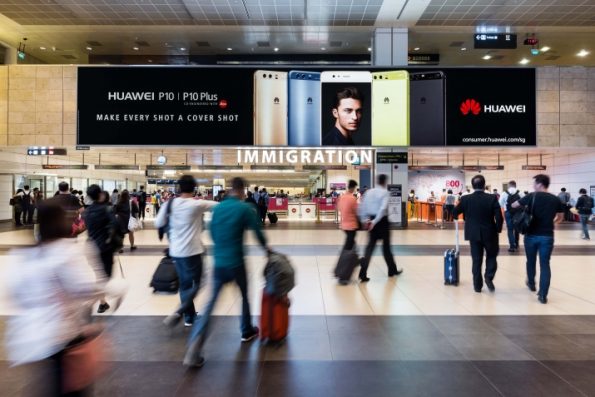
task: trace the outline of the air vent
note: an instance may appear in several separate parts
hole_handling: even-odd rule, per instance
[[[140,47],[148,47],[151,45],[146,41],[140,40],[142,41],[135,41],[135,44]]]
[[[93,47],[97,47],[102,46],[102,43],[101,43],[97,41],[89,41],[85,42],[90,46]]]
[[[330,41],[329,45],[331,46],[329,47],[340,47],[342,46],[342,42],[340,41]]]
[[[258,41],[257,43],[258,47],[270,47],[270,42],[268,41]]]
[[[210,43],[207,41],[196,41],[196,43],[198,46],[199,47],[210,47]]]
[[[71,60],[77,59],[77,57],[72,55],[62,55],[63,58]]]
[[[556,60],[560,58],[560,56],[554,55],[550,55],[552,56],[547,56],[545,59],[545,60],[552,61]]]
[[[449,47],[462,47],[464,43],[464,41],[454,41],[450,43]]]

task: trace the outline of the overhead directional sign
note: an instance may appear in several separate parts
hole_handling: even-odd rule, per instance
[[[504,34],[480,34],[474,34],[474,49],[517,49],[517,35],[508,33]]]

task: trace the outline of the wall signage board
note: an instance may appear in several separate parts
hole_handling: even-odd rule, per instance
[[[27,151],[27,155],[32,156],[37,156],[42,155],[40,156],[49,155],[67,155],[67,149],[65,148],[43,147],[39,147],[36,146],[32,147],[28,147]]]
[[[545,165],[523,165],[522,168],[522,170],[539,171],[547,170]]]
[[[94,169],[99,170],[136,170],[137,172],[141,168],[137,165],[96,165],[95,164]]]
[[[395,164],[408,164],[408,152],[376,152],[376,163],[381,164],[388,164],[386,163]]]
[[[183,165],[147,165],[146,168],[147,171],[162,170],[172,170],[183,171],[187,171],[191,170],[191,166]]]
[[[88,169],[88,165],[69,165],[49,164],[44,164],[43,166],[42,164],[42,169],[54,170],[56,169],[77,170],[84,170]]]
[[[508,33],[501,34],[491,33],[482,33],[474,35],[474,49],[517,49],[517,35]]]
[[[535,146],[536,140],[535,68],[441,68],[437,67],[369,68],[316,68],[269,65],[260,69],[228,66],[190,67],[119,67],[82,66],[78,68],[77,123],[77,146],[82,147],[105,145],[188,146],[336,147],[477,146]],[[349,100],[359,117],[352,119],[340,115]]]

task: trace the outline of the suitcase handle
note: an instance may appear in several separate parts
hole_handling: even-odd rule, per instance
[[[459,232],[459,223],[458,219],[456,219],[454,220],[455,226],[456,240],[456,244],[455,246],[456,252],[460,252]]]

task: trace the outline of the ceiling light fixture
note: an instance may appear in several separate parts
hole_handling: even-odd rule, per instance
[[[88,47],[87,45],[86,50],[91,51],[92,51],[93,48],[89,46]]]
[[[461,51],[465,51],[468,49],[466,47],[462,47],[461,50]]]
[[[321,47],[321,50],[324,51],[327,49],[325,47]]]
[[[417,51],[421,50],[420,49],[419,47],[416,47],[412,50]]]
[[[139,47],[135,46],[131,48],[134,50],[137,51],[139,50]]]
[[[39,50],[45,51],[46,49],[47,48],[42,46],[38,48],[41,49]]]
[[[278,52],[279,50],[278,46],[277,48],[276,46],[274,49],[275,52]]]
[[[181,51],[186,51],[186,48],[185,47],[181,47],[180,50]]]
[[[490,60],[492,58],[491,55],[487,54],[483,56],[482,59],[485,60]]]
[[[519,64],[524,65],[528,64],[530,61],[529,59],[525,58],[523,58],[520,62],[519,60]]]
[[[370,47],[369,46],[367,50],[370,52],[372,51],[372,48]]]
[[[227,51],[231,51],[234,49],[230,47],[229,48],[228,46]]]
[[[584,49],[581,49],[576,55],[580,57],[584,57],[590,54],[590,52]]]
[[[546,46],[542,47],[540,51],[542,52],[546,52],[550,50],[550,47]]]

